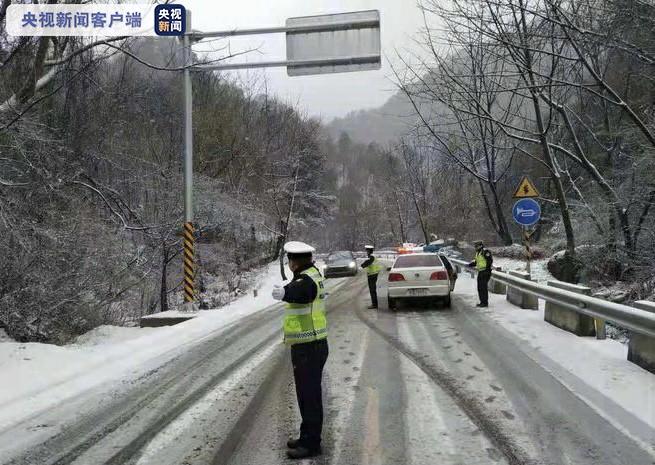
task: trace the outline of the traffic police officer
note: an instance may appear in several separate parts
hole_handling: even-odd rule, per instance
[[[492,271],[493,258],[491,252],[486,249],[482,241],[475,241],[474,243],[476,252],[474,260],[468,265],[471,267],[475,267],[478,273],[477,280],[477,285],[480,303],[476,307],[488,307],[488,284],[491,277]]]
[[[371,306],[368,308],[378,308],[377,291],[376,287],[379,273],[382,267],[379,262],[373,254],[374,250],[374,246],[367,245],[365,248],[367,255],[367,260],[362,263],[362,268],[366,269],[368,277],[368,284],[371,300]]]
[[[325,294],[323,278],[312,259],[313,247],[301,242],[287,242],[284,247],[289,261],[289,267],[293,273],[293,280],[284,287],[275,286],[272,293],[274,298],[286,302],[284,321],[283,326],[285,343],[290,346],[297,399],[302,420],[298,439],[292,439],[287,442],[288,449],[287,454],[290,458],[298,459],[321,455],[321,437],[323,418],[322,393],[321,384],[323,369],[328,356],[327,331],[327,323],[325,311]]]

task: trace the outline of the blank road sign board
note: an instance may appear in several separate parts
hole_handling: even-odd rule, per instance
[[[297,76],[381,69],[380,15],[377,10],[338,14],[290,18],[286,22],[286,27],[295,29],[286,33],[287,60],[291,62],[306,62],[301,65],[287,65],[288,76]],[[336,59],[336,63],[329,62]]]

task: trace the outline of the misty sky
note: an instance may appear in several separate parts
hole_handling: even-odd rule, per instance
[[[193,28],[203,31],[210,31],[269,26],[283,26],[288,17],[377,9],[381,14],[383,65],[380,71],[289,78],[285,68],[239,72],[238,77],[248,83],[253,83],[262,87],[265,80],[270,92],[291,103],[296,104],[313,116],[319,116],[328,121],[336,116],[342,116],[353,110],[382,106],[394,90],[391,68],[383,55],[394,61],[395,49],[418,49],[411,39],[422,25],[422,18],[414,0],[184,0],[179,1],[192,11]],[[284,34],[231,38],[230,45],[232,51],[259,47],[259,52],[238,58],[238,61],[285,60],[285,43]],[[194,47],[197,52],[215,50],[228,44],[226,40],[207,42],[208,38]]]

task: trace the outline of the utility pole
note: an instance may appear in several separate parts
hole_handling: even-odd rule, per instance
[[[182,41],[184,64],[183,78],[184,82],[184,221],[183,234],[184,252],[183,256],[184,288],[184,310],[193,311],[197,310],[196,303],[195,277],[196,273],[195,254],[195,229],[193,223],[193,156],[192,97],[191,68],[193,64],[193,56],[189,34],[184,34]],[[187,10],[187,17],[186,31],[191,31],[191,12]]]

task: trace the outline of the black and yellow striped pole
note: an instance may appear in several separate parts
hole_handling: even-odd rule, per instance
[[[526,268],[527,273],[530,274],[531,272],[531,263],[532,257],[531,240],[533,232],[534,231],[530,231],[527,227],[524,227],[523,232],[523,239],[525,250],[525,255],[527,263]]]
[[[184,78],[184,117],[185,122],[184,127],[184,215],[183,244],[183,272],[184,306],[187,311],[197,311],[195,281],[196,274],[195,253],[195,229],[193,223],[193,143],[192,120],[192,84],[190,76],[190,68],[193,64],[193,56],[191,50],[191,42],[188,34],[184,34],[182,43],[185,61]],[[186,30],[191,32],[191,12],[187,10],[187,21]]]
[[[193,223],[188,222],[184,224],[183,242],[184,244],[184,266],[184,302],[193,304],[195,301],[195,263],[194,259],[195,253],[195,247],[194,228]]]

